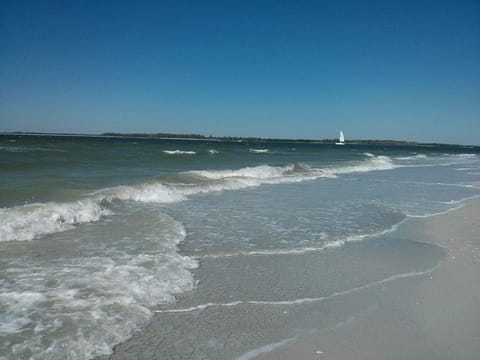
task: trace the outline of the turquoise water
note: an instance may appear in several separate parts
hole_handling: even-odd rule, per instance
[[[254,341],[240,334],[231,342],[222,329],[227,325],[203,311],[207,323],[216,322],[216,327],[194,326],[190,318],[199,309],[227,309],[237,321],[247,309],[259,319],[273,311],[268,306],[300,304],[311,306],[309,299],[324,299],[336,294],[353,294],[355,289],[410,274],[421,273],[434,267],[443,256],[442,249],[416,241],[395,238],[395,227],[410,218],[428,216],[461,206],[461,200],[480,194],[472,185],[480,180],[480,149],[469,147],[397,147],[354,145],[339,146],[312,143],[238,142],[162,140],[79,137],[0,136],[0,356],[42,359],[60,358],[85,359],[112,352],[113,346],[124,341],[153,322],[161,339],[164,358],[188,358],[192,351],[200,358],[222,358],[240,355],[252,348],[289,336],[292,330],[286,317],[281,324],[275,316],[263,320],[273,328],[282,328],[281,335],[265,330]],[[328,325],[330,317],[318,310],[315,317],[303,319],[302,328]],[[175,339],[186,332],[191,340],[179,347]],[[161,322],[168,318],[169,327]]]

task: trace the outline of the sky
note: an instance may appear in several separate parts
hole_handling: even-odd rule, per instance
[[[1,0],[0,5],[0,131],[66,132],[95,134],[104,132],[189,133],[217,136],[246,136],[319,139],[336,137],[342,129],[347,139],[391,139],[480,145],[480,1],[407,0],[403,1],[289,1],[285,0],[161,1],[43,1]]]

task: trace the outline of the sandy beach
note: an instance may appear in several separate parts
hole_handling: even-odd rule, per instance
[[[426,218],[411,219],[398,230],[398,235],[438,245],[446,249],[447,256],[432,273],[422,276],[397,280],[385,285],[376,308],[329,330],[305,334],[278,346],[274,351],[260,351],[256,359],[435,359],[478,359],[480,352],[480,284],[478,280],[480,273],[480,198],[468,200],[462,208],[447,213]]]
[[[479,182],[480,150],[446,145],[433,148],[366,145],[352,145],[339,148],[334,145],[305,143],[292,146],[283,142],[254,143],[166,141],[33,136],[0,139],[0,157],[5,166],[0,229],[0,359],[232,359],[245,360],[263,358],[286,359],[475,359],[479,353],[479,250],[475,243],[479,209],[474,197],[480,197],[480,189],[471,185]]]

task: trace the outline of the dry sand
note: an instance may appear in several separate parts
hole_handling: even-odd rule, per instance
[[[399,230],[399,235],[445,247],[448,253],[444,261],[429,275],[415,278],[397,280],[389,283],[378,302],[376,309],[330,330],[305,334],[294,341],[290,341],[271,352],[260,355],[255,359],[334,359],[339,360],[412,359],[480,360],[480,199],[473,199],[466,202],[464,207],[448,213],[420,219],[412,219]]]

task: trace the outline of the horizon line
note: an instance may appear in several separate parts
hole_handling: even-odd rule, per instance
[[[200,134],[172,133],[142,133],[136,132],[128,133],[118,132],[88,133],[52,132],[18,131],[2,131],[0,135],[4,136],[8,135],[43,136],[74,137],[74,136],[81,137],[121,138],[151,139],[168,140],[192,140],[215,141],[236,141],[240,140],[255,141],[314,142],[328,143],[337,141],[337,138],[321,138],[316,139],[302,138],[271,138],[248,136],[208,136]],[[422,142],[410,140],[380,139],[350,139],[345,144],[372,143],[381,143],[419,145],[443,145],[469,147],[480,147],[480,145],[450,143],[432,142]]]

